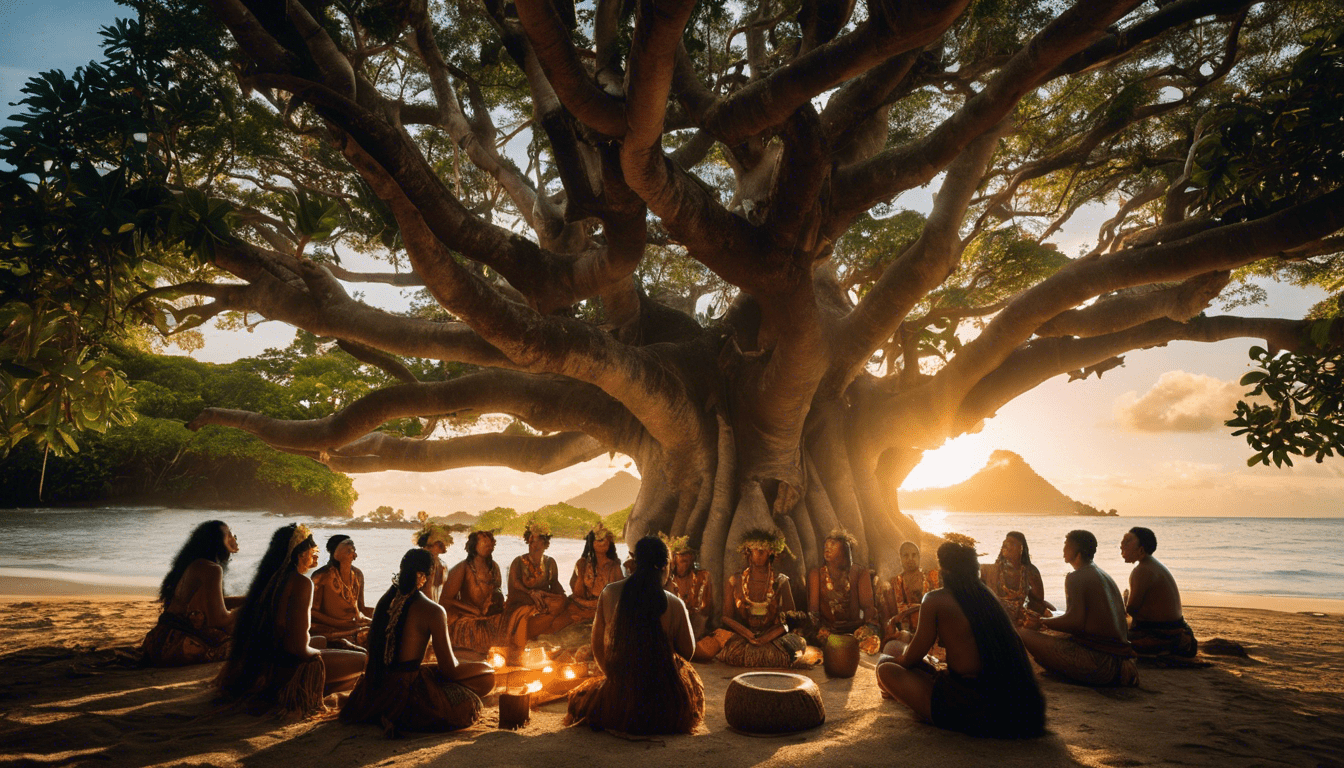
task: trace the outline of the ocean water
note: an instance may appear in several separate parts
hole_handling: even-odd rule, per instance
[[[231,558],[225,576],[227,594],[244,594],[274,530],[295,521],[310,527],[326,563],[326,539],[337,532],[352,536],[359,554],[354,564],[366,575],[366,599],[372,605],[389,584],[405,552],[413,546],[411,528],[347,529],[332,518],[278,515],[260,512],[101,507],[97,508],[0,510],[0,576],[35,577],[85,583],[156,590],[177,552],[197,524],[217,518],[228,524],[239,540],[240,551]],[[556,538],[547,553],[556,558],[566,587],[571,568],[582,553],[583,541]],[[519,536],[500,536],[494,558],[504,568],[527,549]],[[454,534],[455,542],[443,559],[450,565],[465,558],[465,534]],[[617,547],[622,558],[626,547]]]
[[[1131,526],[1142,525],[1155,530],[1159,544],[1156,556],[1172,570],[1183,590],[1232,594],[1344,599],[1344,561],[1339,556],[1339,541],[1344,538],[1344,519],[1222,518],[1200,517],[1069,517],[958,513],[915,509],[908,512],[924,529],[939,533],[955,531],[977,538],[983,561],[991,563],[1007,530],[1020,530],[1027,536],[1033,561],[1042,572],[1047,598],[1062,607],[1063,579],[1070,569],[1061,556],[1064,533],[1076,527],[1091,530],[1101,542],[1096,561],[1124,588],[1130,568],[1119,557],[1119,540]],[[240,552],[231,560],[225,580],[229,594],[243,594],[274,529],[291,522],[306,523],[321,547],[332,533],[345,532],[354,538],[359,555],[356,564],[365,573],[370,604],[386,589],[401,557],[412,546],[410,529],[345,529],[329,518],[287,517],[251,512],[106,507],[102,508],[0,510],[0,576],[34,577],[155,590],[190,531],[200,522],[218,518],[228,523],[240,539]],[[564,582],[582,551],[582,541],[556,538],[548,551],[559,563]],[[526,549],[519,536],[503,536],[494,555],[503,568]],[[464,557],[465,536],[460,535],[444,559],[451,565]],[[627,551],[622,544],[617,550],[623,559]]]
[[[1091,531],[1100,542],[1095,562],[1115,579],[1121,589],[1126,588],[1131,567],[1120,558],[1119,541],[1132,526],[1152,528],[1159,543],[1154,555],[1173,572],[1182,591],[1309,598],[1344,599],[1344,559],[1340,559],[1340,542],[1344,537],[1344,518],[1136,517],[1037,516],[915,510],[907,512],[924,529],[935,533],[958,532],[976,538],[982,562],[993,562],[1007,530],[1018,530],[1026,535],[1033,564],[1041,571],[1047,599],[1062,607],[1064,577],[1073,569],[1062,558],[1064,535],[1075,527]]]

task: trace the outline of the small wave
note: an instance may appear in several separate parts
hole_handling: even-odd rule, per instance
[[[1340,575],[1336,572],[1327,572],[1305,569],[1297,570],[1273,570],[1264,572],[1262,575],[1266,577],[1285,577],[1308,578],[1334,578]]]

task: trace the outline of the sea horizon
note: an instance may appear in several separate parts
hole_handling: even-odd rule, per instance
[[[1060,553],[1063,534],[1076,527],[1094,531],[1100,543],[1096,562],[1124,588],[1130,567],[1119,558],[1118,541],[1126,530],[1145,521],[1157,532],[1159,547],[1155,555],[1175,573],[1183,592],[1344,601],[1344,566],[1329,552],[1344,535],[1344,518],[1297,517],[1081,516],[1002,514],[912,510],[906,513],[926,530],[938,534],[954,531],[976,537],[982,562],[992,562],[1005,532],[1018,529],[1027,535],[1033,560],[1042,573],[1047,599],[1063,607],[1063,579],[1069,570]],[[0,594],[27,594],[14,591],[15,579],[48,579],[97,587],[102,593],[120,586],[139,592],[156,589],[192,527],[211,518],[227,521],[240,538],[241,550],[229,565],[225,584],[230,594],[242,594],[274,528],[296,521],[310,526],[321,548],[331,534],[344,533],[354,537],[360,557],[355,564],[365,573],[370,604],[383,592],[402,554],[413,545],[409,528],[345,528],[346,519],[249,511],[104,506],[36,508],[0,510]],[[564,585],[582,550],[582,539],[555,538],[547,554],[556,559]],[[503,569],[526,550],[520,536],[500,536],[495,556]],[[444,561],[451,565],[464,557],[465,536],[458,534]],[[617,547],[624,558],[626,546]]]

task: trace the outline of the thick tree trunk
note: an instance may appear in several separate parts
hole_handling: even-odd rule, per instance
[[[776,557],[775,568],[789,575],[802,600],[807,570],[821,562],[822,541],[839,527],[845,529],[858,540],[854,559],[881,574],[891,574],[899,567],[898,552],[901,542],[915,540],[929,557],[933,553],[917,523],[899,512],[895,490],[920,458],[921,451],[886,451],[876,463],[877,471],[868,468],[862,452],[855,449],[849,423],[862,416],[850,413],[847,407],[836,403],[813,407],[808,417],[804,438],[796,451],[802,462],[798,472],[805,479],[798,500],[784,512],[774,513],[768,499],[768,482],[741,474],[741,455],[752,450],[741,445],[727,416],[717,414],[718,438],[712,464],[714,472],[690,480],[669,476],[662,456],[650,456],[639,462],[644,481],[624,534],[629,547],[646,534],[689,535],[702,564],[710,573],[719,596],[727,578],[746,566],[737,549],[745,533],[757,529],[777,531],[784,537],[790,552]]]

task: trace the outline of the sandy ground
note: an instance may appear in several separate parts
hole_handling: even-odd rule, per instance
[[[746,737],[728,730],[720,705],[729,680],[740,671],[719,664],[697,665],[707,686],[706,726],[697,735],[632,741],[582,728],[562,729],[564,701],[543,706],[521,732],[499,731],[494,707],[476,727],[458,733],[385,740],[376,727],[348,727],[327,718],[286,725],[271,719],[216,712],[209,684],[218,665],[169,670],[127,667],[132,649],[156,618],[157,604],[144,599],[100,595],[69,598],[3,598],[0,607],[0,765],[208,765],[277,768],[449,765],[612,767],[653,760],[667,766],[876,765],[1140,766],[1145,765],[1344,765],[1344,613],[1280,613],[1258,609],[1190,607],[1186,615],[1201,640],[1220,636],[1241,643],[1250,657],[1204,656],[1211,666],[1196,670],[1143,666],[1138,689],[1090,689],[1042,677],[1049,708],[1048,736],[1025,742],[992,742],[949,733],[915,722],[903,707],[880,699],[869,663],[852,679],[828,680],[819,667],[811,673],[822,690],[828,721],[819,729],[782,738]]]

